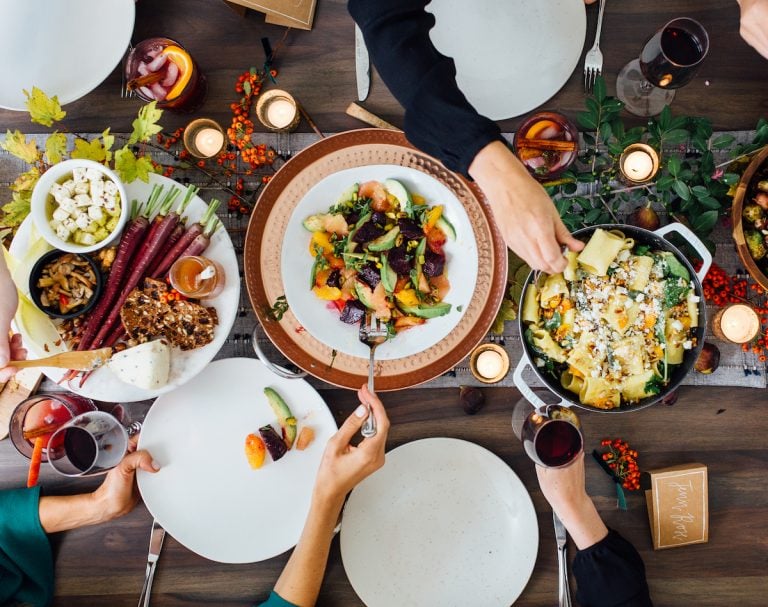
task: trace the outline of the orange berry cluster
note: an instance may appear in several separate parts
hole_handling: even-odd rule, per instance
[[[254,124],[250,117],[251,108],[254,100],[259,94],[263,83],[262,76],[255,68],[251,69],[239,75],[235,85],[235,91],[243,96],[238,102],[233,102],[230,106],[233,113],[231,124],[227,131],[228,140],[240,151],[241,159],[253,169],[266,165],[271,165],[275,157],[274,151],[269,149],[263,144],[256,145],[250,140],[254,129]],[[226,160],[235,160],[224,153],[225,158],[219,156],[218,163],[223,165]],[[272,78],[277,75],[277,70],[271,70]]]
[[[756,306],[747,296],[750,290],[754,296],[759,297],[764,294],[763,288],[757,283],[749,284],[747,278],[739,275],[735,277],[731,276],[721,267],[713,262],[702,284],[704,295],[707,301],[719,307],[725,306],[732,303],[749,302],[761,318],[761,325],[768,325],[768,303],[763,306]],[[768,332],[763,331],[751,342],[742,344],[742,351],[757,354],[759,362],[765,362],[768,349]]]
[[[636,490],[640,488],[640,472],[637,462],[638,452],[629,448],[628,442],[618,439],[603,439],[600,445],[609,449],[602,454],[602,458],[617,478],[622,481],[622,488],[629,490]]]

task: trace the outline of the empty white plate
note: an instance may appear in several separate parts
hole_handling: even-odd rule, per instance
[[[406,444],[388,453],[385,466],[354,489],[345,507],[341,531],[341,552],[345,570],[354,589],[367,607],[448,607],[457,606],[507,607],[517,599],[527,583],[535,563],[538,546],[538,524],[532,502],[520,479],[500,458],[476,444],[450,438],[430,438]]]

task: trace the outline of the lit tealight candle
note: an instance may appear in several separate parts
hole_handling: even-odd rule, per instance
[[[266,115],[267,119],[272,126],[277,129],[282,129],[288,127],[295,119],[297,110],[295,105],[287,98],[279,97],[270,102],[266,110]]]
[[[200,156],[209,157],[216,155],[222,148],[224,143],[224,137],[223,133],[213,128],[202,128],[196,133],[194,140],[194,144],[200,155]]]
[[[636,150],[627,155],[622,166],[622,170],[627,177],[634,181],[645,181],[650,177],[653,171],[653,161],[649,154],[641,150]]]
[[[499,344],[486,344],[479,345],[473,352],[470,357],[470,369],[475,378],[484,383],[494,383],[500,381],[508,373],[510,364],[509,357],[506,351]]]
[[[750,342],[756,336],[760,329],[760,320],[754,309],[750,306],[746,304],[731,304],[718,312],[713,319],[713,331],[716,336],[731,342],[739,344]]]
[[[478,356],[475,364],[477,372],[484,377],[490,379],[497,377],[501,372],[503,368],[503,362],[499,353],[493,350],[487,350],[480,353]]]

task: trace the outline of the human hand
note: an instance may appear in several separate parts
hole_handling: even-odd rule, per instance
[[[0,383],[7,382],[17,370],[15,367],[5,366],[9,360],[24,360],[27,356],[27,351],[22,344],[22,336],[19,334],[14,334],[9,340],[4,337],[9,333],[5,332],[0,339],[0,361],[3,361],[0,365]],[[7,348],[7,353],[3,356],[2,351],[3,346]]]
[[[584,247],[584,243],[572,237],[560,218],[554,204],[542,187],[530,174],[504,143],[496,141],[489,144],[478,153],[468,171],[483,191],[492,208],[495,221],[507,245],[534,269],[545,271],[551,274],[563,271],[567,264],[562,251],[563,244],[573,251],[579,251]]]
[[[334,436],[329,441],[324,453],[315,484],[315,495],[321,499],[339,502],[362,480],[383,466],[385,457],[385,446],[390,423],[380,399],[364,385],[357,393],[361,404],[345,421]],[[360,430],[368,413],[368,405],[377,422],[377,434],[373,437],[364,439],[355,447],[350,442]]]
[[[0,382],[6,381],[16,370],[5,368],[9,360],[13,359],[18,355],[18,351],[12,351],[10,341],[8,337],[11,331],[11,322],[15,314],[18,303],[17,290],[2,256],[0,254]],[[20,349],[20,338],[17,344]]]
[[[136,469],[141,469],[151,473],[158,471],[160,467],[146,450],[134,451],[137,440],[135,435],[131,441],[129,451],[133,451],[124,457],[118,465],[108,472],[103,483],[91,496],[92,501],[98,506],[102,522],[114,519],[129,513],[135,506],[139,499],[139,495],[135,480]]]
[[[747,43],[760,53],[763,57],[768,58],[768,0],[738,0],[740,7],[741,14],[740,21],[740,35]]]

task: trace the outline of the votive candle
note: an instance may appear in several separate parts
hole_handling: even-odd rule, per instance
[[[257,117],[264,126],[273,131],[290,131],[294,129],[299,121],[299,111],[297,103],[293,97],[285,91],[273,89],[262,94],[257,103],[256,110]]]
[[[629,145],[623,152],[620,158],[619,165],[620,170],[625,179],[633,183],[643,183],[653,178],[657,171],[659,166],[659,160],[658,155],[653,148],[645,144],[638,144]]]
[[[729,304],[717,312],[712,321],[712,330],[716,337],[732,343],[740,344],[750,342],[758,333],[761,327],[759,316],[751,306],[745,303]]]
[[[482,344],[473,351],[470,356],[470,369],[475,378],[484,383],[496,383],[505,377],[509,370],[510,366],[509,356],[505,350],[500,346],[496,344]]]
[[[185,149],[193,156],[197,158],[210,158],[218,154],[225,147],[225,136],[224,131],[220,125],[214,120],[206,118],[199,118],[192,121],[185,127],[184,132],[183,141]]]

